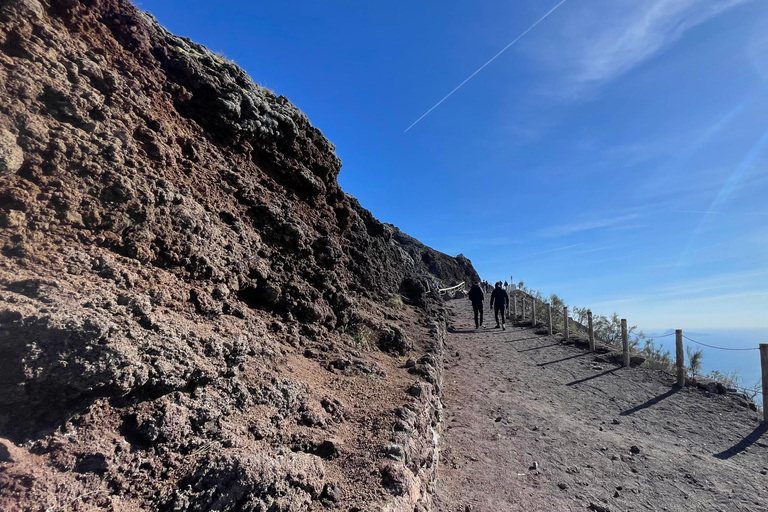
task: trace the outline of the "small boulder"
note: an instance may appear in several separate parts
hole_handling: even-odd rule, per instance
[[[0,129],[0,176],[12,174],[19,170],[23,163],[24,157],[22,149],[18,145],[16,141],[16,137],[8,131],[4,129]]]
[[[338,483],[326,483],[321,494],[320,499],[332,502],[337,502],[341,500],[343,495],[341,487]]]
[[[0,443],[0,463],[3,462],[12,462],[12,458],[10,452],[6,446],[2,443]]]
[[[106,473],[108,469],[108,464],[104,455],[100,454],[88,454],[79,458],[74,468],[74,472],[79,473],[94,473],[100,475],[102,475]]]

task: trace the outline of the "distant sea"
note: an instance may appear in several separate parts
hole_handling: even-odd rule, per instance
[[[761,372],[759,350],[734,351],[728,350],[720,350],[701,346],[684,339],[684,345],[693,349],[701,348],[704,355],[702,362],[704,375],[715,369],[723,373],[738,372],[739,386],[750,388],[756,384],[760,384]],[[695,328],[687,329],[683,328],[684,336],[708,345],[729,348],[753,348],[757,349],[760,343],[768,343],[768,328],[708,329]],[[657,346],[662,345],[664,349],[669,351],[674,361],[675,355],[675,335],[662,338],[657,337],[674,331],[674,329],[643,329],[646,336],[653,337]],[[762,396],[758,396],[756,400],[761,400]]]

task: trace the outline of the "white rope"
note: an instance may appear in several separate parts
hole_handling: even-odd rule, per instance
[[[465,282],[464,282],[459,283],[459,284],[449,288],[442,289],[438,289],[439,293],[451,292],[461,288],[463,289]]]

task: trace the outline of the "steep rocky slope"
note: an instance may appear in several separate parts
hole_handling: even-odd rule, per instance
[[[0,295],[0,510],[296,510],[340,507],[349,510],[428,510],[435,468],[434,431],[439,415],[440,309],[430,290],[436,280],[448,285],[478,277],[467,258],[450,258],[382,223],[341,190],[336,180],[341,164],[331,143],[285,98],[256,85],[240,68],[189,40],[172,35],[125,0],[0,0]],[[432,351],[405,369],[404,359]]]

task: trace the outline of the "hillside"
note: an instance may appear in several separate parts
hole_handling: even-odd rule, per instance
[[[342,165],[331,144],[289,100],[255,84],[241,68],[197,44],[169,33],[150,16],[123,0],[5,0],[0,3],[0,283],[0,510],[255,510],[429,510],[437,464],[435,448],[442,325],[442,306],[432,291],[435,281],[448,285],[478,277],[468,259],[440,254],[374,217],[340,189],[336,179]]]

